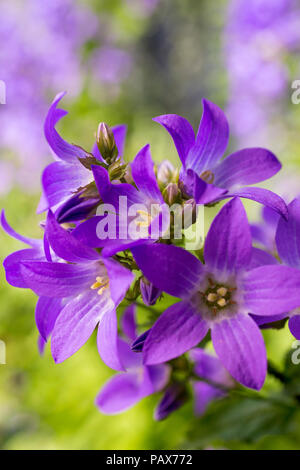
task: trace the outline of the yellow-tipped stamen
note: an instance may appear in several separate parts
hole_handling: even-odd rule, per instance
[[[223,287],[221,287],[217,290],[217,294],[222,297],[224,297],[227,293],[228,292],[227,288]]]
[[[94,290],[99,289],[97,293],[98,295],[102,295],[102,294],[109,286],[109,279],[106,277],[97,276],[96,278],[96,282],[90,288]]]
[[[210,302],[215,302],[217,300],[218,296],[214,293],[209,293],[207,296],[207,300]]]
[[[220,307],[224,307],[226,304],[227,303],[225,299],[223,298],[222,298],[218,300],[217,303]]]

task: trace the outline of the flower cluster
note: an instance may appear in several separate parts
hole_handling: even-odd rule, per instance
[[[154,418],[161,420],[180,407],[193,395],[196,414],[202,414],[210,401],[223,396],[241,385],[256,390],[263,386],[267,371],[267,358],[262,329],[289,318],[289,326],[292,334],[300,340],[300,199],[295,199],[287,206],[283,199],[271,191],[250,185],[269,179],[282,168],[275,154],[263,148],[246,148],[223,158],[229,140],[229,126],[223,111],[213,103],[203,99],[203,114],[196,136],[190,122],[177,115],[164,115],[153,119],[166,129],[174,142],[183,167],[176,169],[166,161],[157,166],[153,163],[149,144],[143,147],[130,164],[123,160],[126,126],[121,125],[110,128],[104,123],[99,124],[93,149],[89,151],[65,141],[56,130],[56,123],[67,113],[57,106],[64,95],[59,93],[50,107],[44,124],[45,136],[55,156],[55,161],[44,170],[42,181],[43,192],[38,211],[46,213],[45,221],[41,223],[42,239],[29,239],[15,232],[2,213],[1,226],[11,236],[26,244],[27,248],[10,254],[4,261],[7,280],[12,286],[31,289],[38,297],[35,314],[41,353],[50,337],[52,355],[56,364],[64,361],[79,350],[97,328],[97,347],[103,362],[118,373],[106,383],[95,400],[101,412],[111,414],[123,411],[150,394],[159,393],[161,397]],[[226,200],[212,222],[202,246],[187,250],[186,229],[193,229],[198,223],[203,224],[201,207],[209,209]],[[266,225],[250,227],[242,201],[245,197],[263,205]],[[190,221],[179,230],[177,222],[184,218],[190,207]],[[165,311],[160,307],[163,298],[169,305]],[[253,246],[254,241],[260,241],[261,248]],[[209,352],[211,342],[215,353]]]

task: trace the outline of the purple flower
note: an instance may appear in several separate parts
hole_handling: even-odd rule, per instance
[[[228,388],[233,387],[234,382],[228,373],[224,368],[218,358],[213,355],[208,353],[202,349],[198,348],[194,348],[189,352],[189,356],[194,363],[194,372],[199,378],[205,379],[217,385],[217,387],[204,381],[193,380],[192,384],[194,393],[195,409],[195,415],[202,415],[205,411],[210,402],[214,401],[215,399],[222,398],[225,394],[224,388]]]
[[[259,223],[251,224],[251,230],[253,241],[259,244],[265,249],[271,253],[273,253],[276,251],[275,236],[277,227],[280,217],[278,213],[267,207],[264,207],[261,212],[261,219],[262,219]]]
[[[228,143],[229,135],[229,126],[225,115],[221,109],[207,100],[203,100],[203,114],[196,138],[192,127],[186,119],[173,114],[156,117],[154,120],[164,126],[172,137],[183,165],[180,176],[183,190],[187,195],[194,198],[198,204],[211,204],[227,198],[236,196],[251,199],[261,203],[286,216],[287,212],[285,204],[281,198],[272,192],[261,188],[253,187],[240,187],[250,184],[258,183],[275,175],[281,168],[281,164],[273,153],[263,148],[247,148],[234,153],[221,160]]]
[[[295,199],[288,205],[289,217],[288,221],[279,221],[276,233],[276,243],[279,256],[284,264],[296,269],[300,272],[300,199]],[[296,339],[300,340],[300,302],[289,315],[289,327],[291,332],[295,337]]]
[[[103,247],[102,256],[111,256],[118,252],[141,244],[154,242],[169,227],[169,212],[168,207],[165,203],[156,180],[149,145],[147,145],[139,151],[131,165],[132,175],[136,188],[132,185],[126,183],[116,184],[111,183],[106,169],[99,166],[92,167],[95,180],[99,193],[103,202],[110,205],[111,214],[109,218],[112,222],[112,233],[104,231],[108,220],[102,216],[93,217],[76,228],[74,235],[89,247]],[[99,223],[103,225],[103,233],[100,235]]]
[[[40,297],[36,309],[36,321],[40,334],[45,341],[52,335],[51,345],[52,353],[55,362],[60,363],[72,355],[86,342],[98,325],[98,349],[103,361],[112,368],[123,371],[124,366],[119,361],[116,353],[117,343],[117,325],[116,308],[124,297],[134,277],[132,273],[115,261],[110,259],[104,259],[93,249],[86,247],[69,232],[61,227],[57,222],[53,214],[49,211],[45,232],[45,240],[49,244],[47,260],[20,258],[19,267],[21,277],[26,285],[20,286],[30,288]]]
[[[159,289],[158,289],[150,282],[145,278],[143,276],[140,281],[140,289],[143,300],[146,305],[150,306],[155,305],[156,302],[162,293]]]
[[[41,201],[39,205],[38,212],[42,212],[65,202],[77,192],[85,187],[94,180],[93,173],[81,163],[79,159],[83,159],[83,161],[89,156],[86,151],[76,145],[70,144],[63,139],[58,133],[55,128],[57,122],[68,113],[57,107],[59,102],[66,93],[60,93],[55,98],[49,109],[44,126],[45,137],[55,156],[56,161],[47,166],[43,173],[42,178],[43,193]],[[126,131],[126,125],[120,125],[112,128],[120,157],[123,154]],[[96,145],[94,145],[93,151],[93,155],[97,161],[104,162]]]
[[[119,362],[123,364],[127,372],[122,372],[112,377],[102,388],[96,399],[96,404],[102,413],[109,414],[116,414],[124,411],[133,406],[143,398],[162,389],[166,384],[169,378],[169,367],[163,364],[154,366],[143,366],[142,354],[137,354],[131,351],[130,344],[136,337],[135,306],[131,305],[125,311],[122,318],[122,328],[124,333],[124,337],[118,336],[118,345],[117,352]]]
[[[213,222],[207,236],[204,249],[205,266],[190,253],[176,246],[157,244],[140,246],[132,249],[135,260],[145,276],[158,288],[183,300],[168,308],[155,323],[145,341],[143,349],[144,361],[146,365],[162,363],[179,356],[197,345],[210,330],[215,351],[223,365],[236,380],[247,387],[258,389],[262,387],[266,374],[266,353],[263,338],[258,327],[249,314],[268,316],[277,315],[298,307],[300,303],[300,272],[294,268],[273,264],[251,268],[253,257],[250,228],[244,208],[239,198],[235,198],[224,206]]]

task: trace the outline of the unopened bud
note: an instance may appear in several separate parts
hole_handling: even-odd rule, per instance
[[[115,161],[118,155],[118,150],[115,141],[114,136],[112,131],[107,124],[102,122],[98,127],[96,141],[97,141],[97,145],[102,157],[107,163],[111,163]]]
[[[176,382],[167,387],[164,394],[155,411],[154,417],[158,422],[168,417],[171,413],[175,411],[185,404],[188,398],[188,393],[185,384]]]
[[[162,291],[157,288],[145,278],[141,278],[140,283],[140,289],[143,300],[146,305],[150,306],[154,305],[159,297],[162,293]]]
[[[163,197],[166,203],[171,206],[173,204],[177,201],[178,197],[180,192],[177,184],[175,183],[169,183],[165,189],[163,191]]]

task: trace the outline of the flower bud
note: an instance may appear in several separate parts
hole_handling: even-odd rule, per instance
[[[142,352],[144,344],[151,330],[150,328],[149,330],[147,330],[134,340],[134,341],[131,346],[131,350],[134,352]]]
[[[186,387],[184,383],[175,382],[168,386],[164,394],[155,411],[154,417],[158,422],[166,418],[173,412],[180,408],[187,401],[188,397],[188,393]]]
[[[169,183],[165,189],[164,189],[162,194],[165,201],[170,206],[176,202],[178,198],[180,192],[177,184],[175,183]]]
[[[140,287],[141,293],[143,300],[146,305],[150,306],[154,305],[161,294],[162,292],[151,283],[145,278],[143,276],[140,281]]]
[[[107,124],[102,122],[98,127],[96,141],[97,141],[97,145],[102,157],[107,163],[111,163],[115,161],[118,155],[118,150],[115,141],[114,136],[112,131]]]

